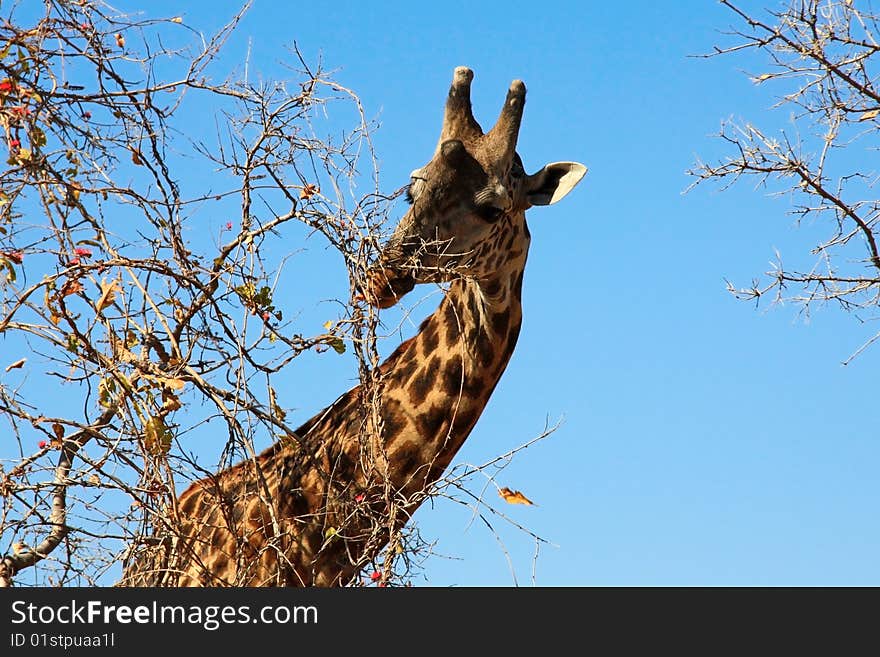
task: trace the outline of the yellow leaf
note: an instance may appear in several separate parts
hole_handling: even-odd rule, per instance
[[[333,527],[329,527],[325,532],[324,535],[325,539],[330,539],[337,535],[337,529]]]
[[[760,83],[769,79],[773,77],[772,74],[769,74],[765,73],[753,78],[756,83]]]
[[[154,456],[159,456],[167,454],[170,450],[172,438],[172,434],[165,424],[161,417],[153,416],[146,421],[143,428],[144,446],[149,453]]]
[[[105,278],[100,282],[101,294],[96,304],[96,311],[99,315],[104,308],[115,302],[115,294],[121,291],[121,289],[118,281],[114,280],[108,283],[107,283]]]
[[[99,405],[105,408],[110,408],[113,404],[113,400],[116,390],[116,382],[111,378],[103,378],[99,380],[98,393],[99,391],[98,401]]]
[[[332,327],[333,326],[333,322],[330,320],[329,320],[323,324],[324,328],[329,331]]]
[[[88,483],[95,486],[99,486],[101,483],[101,481],[98,475],[94,473],[93,473],[89,476],[88,481]]]
[[[171,19],[169,20],[173,23],[181,24],[183,21],[182,17],[178,16]]]
[[[65,200],[65,204],[69,206],[75,206],[79,200],[81,189],[80,185],[77,183],[71,183],[67,188],[67,192]]]
[[[26,358],[22,358],[7,366],[5,370],[7,373],[13,369],[17,369],[22,367],[26,363]]]
[[[880,114],[880,110],[874,109],[875,110],[866,111],[859,117],[858,121],[864,121],[871,120],[875,118]]]
[[[513,504],[534,505],[534,503],[530,500],[521,492],[512,490],[506,486],[499,489],[499,495],[508,503]]]

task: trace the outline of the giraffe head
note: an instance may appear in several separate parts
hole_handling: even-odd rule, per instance
[[[367,298],[378,307],[389,307],[418,283],[447,281],[461,277],[487,279],[499,273],[511,258],[524,258],[529,243],[524,212],[532,206],[552,204],[565,196],[580,180],[587,170],[583,165],[572,162],[554,162],[530,175],[526,173],[515,149],[527,91],[522,81],[516,80],[511,84],[498,120],[492,129],[484,133],[472,114],[470,91],[473,71],[460,66],[455,71],[446,106],[440,138],[433,157],[425,166],[413,171],[407,193],[411,205],[371,270]]]

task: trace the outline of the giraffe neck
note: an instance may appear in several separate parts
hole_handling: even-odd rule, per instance
[[[521,291],[526,252],[524,248],[520,257],[513,260],[496,276],[488,280],[462,279],[453,282],[438,309],[423,322],[417,335],[402,344],[382,366],[384,384],[383,399],[384,440],[389,474],[398,487],[418,492],[440,476],[471,431],[487,403],[511,357],[520,331],[522,317]]]
[[[346,583],[385,543],[367,544],[376,531],[371,516],[360,516],[356,493],[376,484],[391,483],[404,505],[393,521],[402,526],[425,498],[421,493],[439,478],[473,428],[512,355],[521,325],[521,288],[528,244],[528,229],[514,234],[521,248],[507,249],[512,255],[495,276],[484,280],[462,279],[453,282],[437,310],[423,322],[418,334],[401,344],[380,367],[382,391],[380,416],[383,426],[371,466],[361,452],[367,445],[359,439],[365,418],[360,385],[352,389],[297,430],[303,444],[278,441],[254,458],[192,484],[179,498],[180,526],[176,533],[181,542],[170,553],[167,546],[142,552],[129,568],[124,579],[127,585],[337,585]],[[327,539],[329,528],[349,537],[347,541]],[[384,502],[376,498],[379,511],[385,514]]]

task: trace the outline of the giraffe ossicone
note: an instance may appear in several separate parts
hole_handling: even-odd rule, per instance
[[[474,117],[469,97],[473,71],[463,66],[454,70],[437,147],[430,161],[412,173],[409,189],[410,206],[370,271],[364,298],[381,309],[392,305],[417,284],[444,282],[449,286],[437,310],[379,366],[378,395],[371,397],[358,385],[297,429],[297,441],[278,441],[256,457],[192,484],[178,499],[175,525],[158,531],[155,546],[133,553],[120,584],[148,586],[330,586],[347,584],[381,552],[393,532],[401,528],[427,496],[473,428],[513,353],[522,321],[521,291],[530,238],[524,214],[531,206],[554,204],[570,192],[587,170],[576,162],[554,162],[528,175],[515,149],[527,91],[519,79],[511,84],[496,124],[485,134]]]

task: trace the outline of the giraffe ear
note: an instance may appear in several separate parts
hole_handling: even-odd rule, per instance
[[[527,177],[526,182],[526,197],[530,205],[550,205],[560,200],[574,188],[587,172],[587,168],[581,164],[574,162],[555,162],[547,165],[539,171]]]

